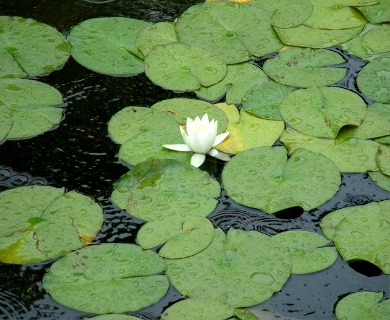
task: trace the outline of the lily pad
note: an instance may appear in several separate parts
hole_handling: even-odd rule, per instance
[[[280,290],[290,275],[291,266],[290,257],[285,247],[270,237],[259,232],[230,229],[226,237],[221,229],[216,229],[213,242],[204,250],[193,256],[182,259],[168,260],[166,273],[170,281],[178,291],[190,298],[218,300],[235,308],[255,305],[268,299],[276,292]]]
[[[43,278],[43,286],[53,299],[67,307],[85,312],[101,314],[106,313],[117,313],[135,311],[149,306],[155,303],[165,295],[169,286],[167,277],[158,273],[165,271],[166,267],[165,261],[152,251],[145,251],[136,245],[111,243],[92,246],[67,254],[64,258],[54,263],[47,274]]]
[[[78,249],[90,243],[99,230],[103,222],[103,213],[101,207],[91,199],[74,191],[64,193],[64,189],[45,186],[27,186],[7,190],[0,193],[0,220],[2,221],[0,229],[0,261],[5,263],[20,264],[37,262],[56,258],[65,254],[70,251]]]
[[[390,176],[390,146],[382,145],[379,148],[379,150],[377,156],[377,160],[378,166],[381,172],[389,176]]]
[[[371,319],[375,320],[386,319],[390,317],[390,299],[388,299],[381,301],[383,297],[383,292],[376,292],[362,291],[349,294],[341,299],[337,304],[335,310],[337,320],[360,320]]]
[[[91,70],[100,73],[116,76],[128,76],[138,74],[144,72],[144,64],[141,53],[136,46],[136,40],[139,32],[143,29],[151,24],[145,21],[122,17],[100,17],[98,18],[88,19],[73,27],[68,37],[71,47],[71,55],[78,63]]]
[[[143,318],[141,318],[135,317],[123,314],[103,314],[105,315],[101,315],[93,317],[84,317],[83,320],[90,320],[88,319],[97,320],[138,320]]]
[[[64,36],[54,28],[46,24],[37,21],[33,19],[11,16],[0,16],[0,78],[9,77],[32,77],[47,74],[61,67],[68,59],[70,55],[69,50],[69,44]]]
[[[390,274],[390,200],[378,202],[373,202],[365,205],[349,207],[337,210],[329,214],[322,219],[320,226],[323,231],[334,243],[342,258],[346,261],[366,260],[372,263],[379,267],[386,274]]]
[[[359,126],[366,116],[367,108],[363,99],[358,95],[346,89],[335,87],[322,87],[320,88],[312,88],[296,90],[285,98],[280,105],[280,113],[289,126],[302,133],[313,137],[336,138],[340,129],[344,126]]]
[[[190,216],[196,216],[205,217],[213,211],[217,203],[216,197],[220,195],[220,187],[217,181],[213,179],[205,172],[188,164],[173,160],[154,160],[140,163],[134,166],[131,171],[125,174],[115,183],[113,192],[111,196],[114,203],[134,216],[141,219],[148,221],[171,216],[183,217]]]
[[[266,119],[271,120],[282,120],[279,110],[280,104],[285,97],[296,89],[289,86],[283,85],[273,81],[268,81],[256,85],[249,89],[244,95],[242,99],[242,108],[247,112],[255,116]]]
[[[329,240],[317,233],[303,230],[293,230],[291,231],[282,232],[272,237],[273,239],[278,241],[287,247],[292,257],[292,274],[305,274],[320,271],[329,267],[337,260],[337,252],[334,247],[326,246],[329,244]]]
[[[390,5],[389,1],[385,0],[376,0],[377,3],[369,6],[359,6],[358,8],[369,22],[374,23],[382,23],[389,22],[390,20]]]
[[[357,79],[357,84],[362,93],[369,98],[379,102],[386,103],[390,103],[390,53],[388,54],[384,54],[373,60],[363,67],[363,68],[359,73]]]
[[[229,65],[227,69],[227,73],[224,79],[215,85],[208,87],[203,87],[195,92],[198,97],[210,101],[216,101],[223,97],[226,93],[226,102],[229,104],[240,104],[242,97],[248,89],[257,84],[267,81],[267,77],[260,68],[250,63],[240,63],[242,64]]]
[[[61,121],[63,113],[62,109],[57,107],[63,104],[61,93],[51,86],[34,80],[18,79],[0,79],[0,108],[4,114],[5,127],[3,132],[8,131],[5,139],[13,139],[28,138],[45,132],[51,129]],[[9,111],[11,112],[13,118],[9,118]],[[12,120],[11,129],[9,126]]]
[[[228,64],[234,64],[250,60],[252,56],[259,57],[276,51],[282,48],[283,45],[275,34],[271,26],[271,13],[259,6],[229,2],[218,2],[191,6],[182,15],[178,17],[175,27],[180,41],[211,51],[221,58]]]
[[[369,175],[372,180],[379,186],[384,189],[388,191],[390,191],[390,177],[389,175],[385,175],[380,172],[369,172]]]
[[[158,251],[159,255],[165,258],[174,259],[184,258],[195,254],[206,248],[211,242],[214,236],[214,228],[212,223],[206,218],[196,216],[192,217],[190,216],[182,217],[172,216],[174,217],[159,218],[150,221],[143,225],[137,234],[137,243],[146,250],[164,244],[162,248]]]
[[[11,129],[13,124],[13,120],[12,111],[5,105],[0,105],[0,144],[2,140],[5,140],[8,134]],[[1,101],[0,104],[2,103]]]
[[[276,141],[278,139],[284,128],[284,121],[279,121],[267,120],[259,118],[248,113],[244,110],[238,110],[236,106],[222,103],[216,105],[226,113],[229,121],[228,126],[229,136],[222,142],[216,146],[217,149],[227,153],[236,154],[251,148],[263,146],[272,146]]]
[[[339,172],[335,164],[323,155],[304,149],[300,149],[292,153],[291,157],[287,159],[287,150],[283,147],[261,147],[247,150],[237,155],[226,164],[222,173],[222,180],[226,190],[230,197],[240,204],[258,209],[270,214],[291,207],[299,206],[308,211],[326,202],[337,192],[341,181]]]
[[[275,81],[285,85],[299,87],[326,86],[340,81],[346,74],[346,68],[328,67],[332,65],[343,63],[344,59],[337,53],[324,49],[296,48],[291,48],[287,50],[280,52],[276,57],[266,60],[263,67],[264,72]]]
[[[380,144],[374,141],[354,138],[349,138],[337,137],[336,139],[316,138],[302,134],[289,128],[283,132],[280,138],[281,142],[288,147],[290,153],[301,148],[309,149],[313,152],[320,153],[333,161],[341,172],[357,172],[378,171],[378,167],[376,161],[376,156]]]

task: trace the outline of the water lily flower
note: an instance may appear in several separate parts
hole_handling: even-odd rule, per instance
[[[205,160],[207,154],[218,159],[226,161],[230,160],[230,156],[213,148],[223,141],[229,134],[229,131],[218,135],[217,134],[218,121],[213,119],[210,122],[207,113],[201,118],[197,117],[195,119],[187,118],[186,126],[180,126],[180,130],[185,144],[173,144],[163,145],[165,148],[177,151],[195,152],[194,153],[191,159],[191,164],[196,167],[199,167]]]

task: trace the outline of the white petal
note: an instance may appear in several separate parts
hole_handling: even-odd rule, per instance
[[[215,136],[211,132],[205,131],[195,131],[191,138],[191,145],[190,145],[194,152],[198,153],[202,153],[204,154],[208,152],[212,147],[215,140]]]
[[[221,134],[220,134],[216,136],[213,146],[215,146],[222,142],[222,141],[226,139],[226,138],[229,134],[231,132],[226,132]]]
[[[193,151],[185,144],[166,144],[168,145],[163,145],[163,147],[169,149],[177,151]]]
[[[231,159],[229,155],[225,153],[217,151],[216,149],[211,149],[208,154],[214,157],[215,158],[220,159],[218,160],[229,161]]]
[[[203,124],[207,126],[209,124],[209,120],[208,115],[209,114],[205,113],[202,118],[201,121]]]
[[[204,162],[206,157],[205,154],[194,153],[192,157],[191,158],[191,165],[196,166],[194,167],[199,167]]]

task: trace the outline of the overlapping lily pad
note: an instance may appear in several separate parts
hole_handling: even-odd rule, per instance
[[[83,320],[90,320],[88,319],[97,320],[138,320],[142,318],[140,318],[131,316],[123,314],[103,314],[105,315],[101,315],[92,317],[84,317]]]
[[[90,243],[100,228],[103,222],[103,213],[101,207],[91,199],[74,191],[64,193],[64,189],[45,186],[28,186],[7,190],[0,193],[0,218],[2,222],[0,228],[0,261],[6,263],[19,264],[37,262],[56,258],[65,254],[70,251],[78,249]]]
[[[2,127],[0,130],[0,139],[11,139],[28,138],[45,132],[51,129],[61,121],[62,117],[63,111],[59,106],[63,104],[61,93],[57,90],[49,85],[34,80],[18,79],[0,79],[0,112],[1,116],[0,123]]]
[[[76,61],[85,67],[96,72],[116,76],[126,76],[138,74],[144,71],[144,64],[141,53],[136,46],[136,40],[139,32],[143,29],[151,24],[145,21],[122,17],[99,17],[86,20],[75,26],[71,30],[68,39],[71,45],[71,55]]]
[[[338,251],[345,261],[350,261],[363,260],[368,261],[378,266],[386,274],[390,274],[390,199],[383,201],[370,203],[366,205],[349,207],[337,210],[329,214],[323,218],[320,225],[323,232],[329,239],[333,241]]]
[[[227,114],[229,121],[227,131],[230,132],[228,136],[223,142],[216,146],[217,149],[227,153],[236,154],[251,148],[265,146],[272,146],[279,137],[284,128],[284,122],[282,121],[267,120],[259,118],[248,113],[244,110],[239,111],[235,105],[220,103],[216,105]]]
[[[220,192],[220,187],[217,181],[211,178],[208,173],[183,162],[168,159],[166,160],[155,160],[142,162],[133,167],[132,170],[125,174],[115,183],[112,195],[112,201],[121,208],[134,216],[147,221],[166,217],[175,216],[179,217],[194,216],[205,217],[214,210],[217,203],[216,197],[218,197]]]
[[[304,149],[300,149],[292,153],[291,157],[287,159],[287,150],[283,147],[262,147],[247,150],[237,155],[226,164],[222,173],[222,180],[227,192],[232,199],[241,204],[259,209],[270,214],[291,207],[299,206],[306,210],[310,210],[322,204],[331,198],[338,190],[340,183],[340,174],[335,164],[323,155]]]
[[[226,236],[221,229],[216,229],[213,242],[203,251],[193,256],[182,259],[168,260],[166,273],[173,286],[189,298],[208,299],[211,306],[215,299],[227,304],[235,308],[254,305],[265,301],[281,288],[290,276],[291,266],[290,257],[284,246],[270,237],[259,232],[230,229]]]
[[[26,18],[9,16],[0,16],[0,78],[15,77],[37,76],[49,73],[61,67],[69,59],[69,44],[64,36],[53,27],[30,18]]]
[[[359,6],[358,8],[369,22],[374,23],[380,23],[389,22],[390,20],[390,5],[389,1],[385,0],[377,0],[373,5],[367,6]]]
[[[138,310],[150,306],[159,300],[166,294],[169,284],[166,276],[158,273],[165,271],[166,267],[164,260],[152,251],[145,251],[136,245],[111,243],[92,246],[67,254],[64,258],[54,263],[43,279],[43,285],[53,299],[66,306],[84,312],[101,314],[106,313],[120,313]]]
[[[390,176],[388,175],[383,174],[380,172],[369,172],[369,175],[372,180],[379,186],[384,189],[388,191],[390,191]]]
[[[344,59],[337,53],[324,49],[296,48],[290,48],[279,53],[276,57],[266,60],[263,67],[264,72],[275,81],[285,85],[299,87],[308,87],[329,85],[339,81],[346,75],[346,68],[335,68],[330,66],[343,63]]]
[[[342,298],[337,304],[335,310],[336,318],[339,320],[356,320],[375,319],[379,320],[382,319],[386,319],[390,317],[390,299],[388,299],[381,301],[383,297],[383,292],[378,292],[362,291],[358,292],[352,293]]]
[[[390,103],[390,53],[379,56],[379,57],[366,64],[363,68],[359,73],[357,79],[357,84],[360,90],[369,98],[379,102],[386,103]]]
[[[324,87],[316,88],[300,89],[295,91],[287,96],[282,102],[280,106],[280,113],[289,126],[302,133],[313,137],[336,138],[340,129],[344,126],[359,126],[366,116],[367,108],[363,99],[358,95],[346,89],[335,87]]]

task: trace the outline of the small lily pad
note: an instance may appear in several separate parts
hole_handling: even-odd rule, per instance
[[[282,120],[279,109],[280,104],[285,97],[295,90],[295,88],[288,86],[283,85],[273,81],[268,81],[256,85],[249,89],[244,95],[242,99],[242,106],[245,111],[255,116],[266,119],[271,120]]]
[[[64,258],[54,263],[47,274],[43,278],[43,286],[53,299],[67,307],[85,312],[102,314],[107,313],[117,313],[135,311],[149,306],[155,303],[165,295],[169,286],[167,277],[158,273],[165,271],[166,267],[165,261],[152,251],[146,251],[135,245],[111,243],[92,246],[67,254]]]
[[[385,145],[381,145],[379,148],[379,149],[376,160],[377,160],[378,166],[381,172],[386,175],[390,176],[390,146]]]
[[[329,214],[323,218],[320,225],[325,234],[333,241],[338,251],[345,261],[350,261],[363,260],[368,261],[376,265],[386,274],[390,274],[390,200],[386,200],[379,202],[373,202],[365,205],[349,207],[337,210]]]
[[[155,160],[142,162],[134,166],[131,171],[125,174],[115,183],[113,192],[111,196],[114,203],[134,216],[141,219],[148,221],[171,216],[183,217],[188,216],[196,216],[205,217],[213,211],[217,203],[216,197],[220,195],[220,187],[217,181],[213,179],[205,172],[188,164],[173,160]]]
[[[28,186],[7,190],[0,193],[0,219],[2,223],[0,229],[0,261],[5,263],[20,264],[37,262],[56,258],[65,254],[70,251],[78,249],[90,243],[99,230],[103,222],[103,213],[101,207],[91,199],[74,191],[64,193],[64,189],[45,186]]]
[[[217,149],[227,153],[236,154],[251,148],[263,146],[272,146],[283,131],[285,122],[281,121],[267,120],[259,118],[248,113],[244,110],[238,110],[236,106],[222,103],[216,105],[226,113],[229,121],[228,126],[229,136],[222,142],[216,146]]]
[[[390,191],[390,177],[389,175],[385,175],[380,172],[369,172],[369,175],[372,180],[379,186],[384,189],[388,191]]]
[[[291,231],[282,232],[272,237],[273,239],[279,241],[288,248],[292,258],[292,274],[305,274],[320,271],[329,267],[337,260],[337,252],[335,247],[325,246],[329,244],[329,240],[318,234],[317,233],[303,230],[293,230]]]
[[[373,60],[363,67],[363,68],[359,73],[357,79],[357,84],[362,93],[369,98],[379,102],[386,103],[390,103],[390,54],[384,54]]]
[[[195,254],[206,248],[211,242],[214,236],[214,228],[212,223],[206,218],[196,216],[192,217],[190,216],[182,217],[172,216],[174,217],[159,218],[148,222],[140,228],[137,234],[137,243],[146,250],[164,244],[162,248],[158,251],[159,255],[165,258],[174,259],[184,258]]]
[[[154,47],[145,58],[145,73],[151,81],[165,89],[176,91],[193,91],[198,89],[202,86],[210,86],[222,80],[226,74],[226,65],[223,60],[211,52],[191,45],[180,42],[172,42],[167,44]]]
[[[358,95],[346,89],[335,87],[322,87],[320,88],[312,88],[296,90],[285,98],[280,105],[280,113],[289,126],[302,133],[313,137],[336,138],[340,129],[344,126],[359,126],[366,116],[367,108],[363,99]]]
[[[341,181],[339,172],[335,164],[323,155],[304,149],[300,149],[293,153],[288,160],[287,151],[284,147],[261,147],[247,150],[233,157],[225,166],[222,173],[222,180],[226,190],[230,197],[240,204],[258,209],[270,214],[291,207],[299,206],[306,210],[310,210],[326,202],[337,192]]]
[[[47,74],[61,67],[68,59],[70,55],[69,50],[69,44],[64,36],[54,28],[46,24],[37,21],[33,19],[11,16],[0,16],[0,78],[36,76]]]
[[[228,65],[227,73],[224,79],[215,85],[208,87],[203,87],[196,91],[197,96],[208,101],[217,101],[226,94],[226,102],[229,104],[237,104],[241,103],[241,100],[246,91],[256,84],[267,81],[267,77],[260,68],[250,63],[240,63],[242,64]]]
[[[61,121],[63,114],[63,110],[57,106],[63,105],[61,93],[59,91],[47,84],[32,80],[20,79],[0,79],[0,108],[4,114],[5,122],[4,132],[8,131],[5,139],[13,139],[28,138],[45,132],[51,129]],[[9,118],[9,110],[12,114],[12,119]],[[10,129],[9,125],[12,120],[12,125]]]
[[[378,292],[362,291],[349,294],[341,299],[337,304],[335,310],[336,318],[339,320],[362,320],[371,319],[375,320],[386,319],[390,317],[390,299],[388,299],[381,301],[383,297],[383,292]]]
[[[98,18],[88,19],[73,27],[68,37],[71,47],[71,55],[76,61],[85,67],[93,71],[114,76],[126,76],[138,74],[144,72],[144,64],[141,53],[136,46],[136,40],[139,32],[143,29],[151,24],[145,21],[122,17],[100,17]]]
[[[358,8],[359,10],[365,17],[370,23],[382,23],[389,22],[390,20],[390,5],[389,1],[385,0],[377,0],[375,4],[368,6],[359,6]]]
[[[266,60],[263,67],[264,72],[275,81],[285,85],[299,87],[326,86],[340,81],[346,74],[346,68],[328,67],[332,65],[343,63],[344,59],[337,53],[324,49],[296,48],[291,48],[287,50],[280,52],[276,57]]]
[[[103,314],[105,315],[101,315],[93,317],[84,317],[83,320],[90,320],[88,319],[97,320],[139,320],[143,318],[141,318],[135,317],[123,314]]]

